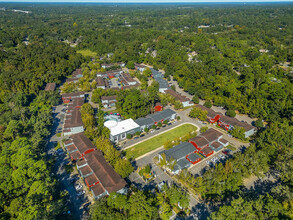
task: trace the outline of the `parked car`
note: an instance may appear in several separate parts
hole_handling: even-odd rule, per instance
[[[229,149],[225,149],[227,150],[222,151],[222,153],[226,154],[226,155],[231,153],[233,151]]]
[[[208,161],[207,159],[206,164],[208,165],[212,165],[213,164],[212,161]]]
[[[222,159],[225,159],[225,156],[222,154],[221,154],[218,156]]]
[[[63,152],[62,148],[61,148],[57,150],[56,149],[55,153],[60,156],[60,155],[64,154],[64,150]]]
[[[83,207],[84,210],[88,210],[88,209],[91,204],[89,201],[88,203],[84,204]]]
[[[82,189],[84,187],[79,183],[76,187],[75,185],[75,189],[78,190]]]
[[[71,184],[75,183],[78,179],[79,178],[71,178],[70,181]]]
[[[80,196],[84,194],[85,194],[85,190],[78,192],[77,195]]]

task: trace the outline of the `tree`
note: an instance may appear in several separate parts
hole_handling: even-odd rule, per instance
[[[263,120],[260,118],[259,118],[255,121],[255,125],[257,128],[261,128],[265,125],[263,125]]]
[[[130,162],[128,161],[130,160],[123,159],[121,158],[117,160],[114,166],[115,170],[122,178],[126,178],[128,176],[132,173],[134,169]]]
[[[182,109],[183,108],[183,104],[179,101],[176,101],[174,105],[175,110]]]
[[[149,131],[150,130],[146,127],[145,129],[144,127],[144,132],[148,133]]]
[[[133,61],[129,61],[126,66],[126,67],[130,69],[134,69],[135,67],[134,62]]]
[[[164,144],[164,148],[167,150],[172,148],[173,146],[173,145],[171,140],[167,140]]]
[[[209,129],[207,128],[209,127],[205,126],[200,128],[200,132],[203,133],[207,131]]]
[[[126,209],[127,211],[129,207],[128,203],[128,199],[126,195],[121,194],[114,192],[110,194],[107,200],[107,205],[112,208],[115,209],[119,210],[121,212],[123,209],[125,214]]]
[[[160,121],[157,126],[160,128],[161,126],[162,128],[162,123]]]
[[[204,104],[205,107],[210,108],[212,107],[212,104],[208,99]]]
[[[152,73],[153,72],[149,69],[151,68],[147,68],[143,71],[143,75],[147,77],[151,77]]]
[[[107,204],[107,199],[105,198],[101,198],[94,203],[90,211],[91,218],[96,220],[109,219],[123,219],[123,215],[114,209],[110,208]]]
[[[163,123],[165,125],[169,124],[168,123],[168,120],[164,120]]]
[[[247,139],[245,137],[245,129],[236,125],[232,130],[230,130],[231,135],[234,137],[238,138],[242,140],[243,140]]]
[[[150,199],[147,199],[147,198],[142,191],[137,191],[130,196],[129,201],[129,218],[132,219],[155,219],[158,217],[158,213],[156,208],[152,206],[152,203]]]
[[[152,129],[154,130],[158,127],[156,125],[152,125]]]
[[[169,200],[171,205],[173,206],[177,206],[177,204],[180,204],[181,207],[186,208],[189,206],[189,198],[188,194],[178,187],[174,185],[173,185],[168,189],[166,191],[166,196]]]
[[[13,141],[19,133],[21,128],[21,123],[20,125],[19,121],[15,120],[11,120],[8,125],[6,129],[3,134],[5,138],[11,138]]]
[[[189,116],[189,117],[196,118],[197,118],[202,121],[206,121],[207,120],[207,116],[208,112],[199,108],[195,107],[192,107],[194,108],[190,111]]]
[[[235,117],[236,115],[235,111],[230,109],[226,111],[226,115],[230,117]]]
[[[176,91],[176,89],[175,85],[171,85],[171,89],[174,91]]]
[[[170,204],[169,203],[168,198],[167,198],[165,193],[157,193],[157,195],[158,205],[160,206],[159,211],[161,219],[165,220],[170,219],[170,218],[172,215],[172,208]]]
[[[166,155],[167,154],[163,153],[162,152],[161,157],[159,160],[158,165],[162,167],[163,169],[166,165],[167,167],[167,162]]]
[[[195,104],[199,104],[199,98],[197,96],[193,96],[192,100]]]

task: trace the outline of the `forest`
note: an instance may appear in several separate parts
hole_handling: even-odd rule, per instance
[[[293,136],[292,132],[293,110],[292,100],[293,94],[293,7],[292,3],[276,4],[186,4],[182,5],[174,4],[143,5],[131,4],[112,5],[86,4],[32,4],[0,3],[0,170],[0,219],[56,219],[62,211],[65,197],[65,193],[59,190],[58,182],[51,173],[53,162],[46,157],[46,139],[50,132],[52,121],[51,108],[60,101],[59,92],[43,92],[46,83],[53,82],[60,84],[77,68],[89,66],[88,75],[92,79],[97,69],[91,67],[93,60],[101,60],[105,62],[125,62],[129,67],[136,63],[143,63],[165,71],[165,78],[171,77],[177,81],[180,87],[193,96],[195,100],[202,99],[225,109],[264,120],[267,125],[265,129],[260,129],[250,147],[225,163],[210,170],[200,177],[194,177],[187,173],[181,173],[180,178],[185,181],[200,195],[202,200],[214,204],[216,210],[211,214],[210,219],[288,219],[293,218],[293,165]],[[118,198],[119,202],[111,202],[111,196],[96,203],[91,210],[92,219],[109,216],[113,219],[136,219],[139,213],[146,219],[166,218],[173,203],[170,195],[162,193],[156,199],[147,192],[137,192],[133,189],[133,194]],[[148,86],[145,77],[141,77],[145,92],[134,89],[118,93],[118,109],[127,117],[137,118],[150,113],[149,108],[154,102],[163,100],[157,93],[157,85]],[[275,175],[278,183],[268,191],[257,193],[243,189],[243,180],[252,175],[260,177],[268,174]],[[110,150],[107,154],[105,149],[101,149],[108,157],[113,166],[121,166],[120,154],[114,157]],[[92,117],[85,109],[84,119],[87,123],[87,134],[91,137]],[[100,143],[109,134],[99,127]],[[103,92],[96,89],[92,96],[98,101]],[[136,200],[146,204],[143,211],[137,206]],[[12,11],[12,9],[29,10],[28,14]],[[91,57],[77,51],[90,50]],[[93,86],[84,81],[85,90]],[[109,61],[105,58],[109,53],[113,53]],[[157,207],[166,207],[166,216],[163,211]],[[105,212],[99,212],[102,206]],[[126,171],[120,170],[122,176]]]

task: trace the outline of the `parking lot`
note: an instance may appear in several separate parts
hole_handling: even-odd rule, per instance
[[[173,182],[172,178],[171,178],[165,173],[154,163],[153,159],[158,153],[162,151],[162,149],[158,149],[158,150],[136,161],[135,161],[134,165],[136,168],[141,167],[143,167],[149,164],[151,165],[152,171],[156,174],[156,178],[152,181],[151,182],[146,184],[143,180],[138,173],[134,172],[129,176],[129,180],[136,186],[141,189],[150,189],[150,190],[156,187],[156,185],[162,182],[168,183],[172,183]]]
[[[55,158],[55,162],[53,172],[52,174],[57,178],[61,188],[67,192],[67,200],[65,204],[65,208],[63,212],[64,218],[83,219],[87,219],[88,215],[89,205],[93,200],[90,193],[86,188],[82,180],[79,176],[72,163],[64,148],[54,149],[58,142],[62,147],[62,139],[66,138],[63,136],[58,137],[56,134],[61,133],[66,109],[65,105],[58,105],[52,109],[53,119],[53,125],[51,129],[51,135],[48,139],[47,152],[49,158]],[[69,167],[73,168],[73,172],[68,172]]]
[[[220,150],[220,151],[215,153],[207,158],[202,159],[200,162],[196,164],[191,166],[188,170],[191,174],[196,175],[201,175],[207,170],[213,167],[217,164],[221,162],[224,162],[227,158],[228,160],[229,155],[223,154],[225,153],[221,152],[225,150]]]

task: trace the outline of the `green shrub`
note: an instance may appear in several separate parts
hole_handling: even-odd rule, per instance
[[[192,100],[195,104],[199,104],[199,98],[197,96],[193,96]]]
[[[207,131],[209,129],[207,128],[209,127],[205,126],[200,128],[200,132],[203,133]]]
[[[230,117],[235,117],[236,115],[235,111],[230,109],[228,111],[227,109],[226,115]]]
[[[263,127],[264,126],[263,123],[262,119],[260,118],[255,121],[255,126],[259,128]]]
[[[205,107],[210,108],[212,107],[212,104],[208,99],[204,104]]]
[[[127,139],[131,139],[132,137],[132,135],[131,134],[127,134],[126,137]]]

